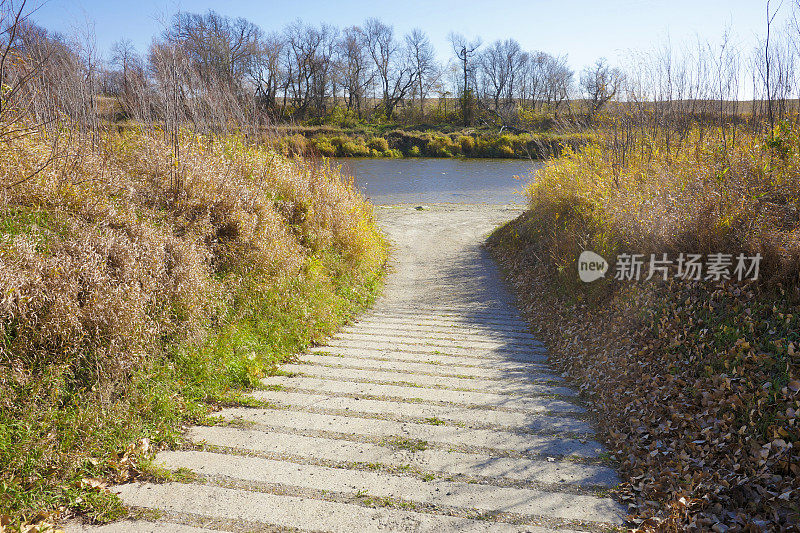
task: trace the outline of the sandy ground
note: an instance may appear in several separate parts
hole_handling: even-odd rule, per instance
[[[509,305],[513,300],[504,287],[495,264],[481,244],[492,230],[519,215],[523,209],[519,206],[509,206],[449,204],[432,204],[418,210],[414,205],[376,206],[376,214],[379,224],[392,244],[391,269],[383,295],[376,307],[408,307],[421,309],[453,306],[489,309]]]

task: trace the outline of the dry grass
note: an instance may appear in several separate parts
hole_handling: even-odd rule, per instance
[[[701,140],[695,131],[683,144],[670,150],[653,139],[639,138],[623,158],[613,143],[595,145],[546,164],[529,187],[531,206],[524,215],[496,232],[489,242],[517,290],[531,324],[547,342],[553,362],[591,398],[604,439],[618,463],[624,482],[619,492],[637,524],[645,530],[791,530],[799,524],[800,510],[797,506],[800,435],[796,419],[800,408],[800,369],[797,306],[800,301],[798,242],[800,187],[800,140],[795,129],[784,127],[773,138],[741,134],[735,142],[708,131]],[[584,284],[578,281],[577,258],[582,249],[594,250],[612,261],[617,253],[738,252],[763,254],[762,278],[759,282],[668,281],[619,282],[609,279]]]
[[[0,386],[0,512],[31,518],[38,509],[62,507],[63,512],[88,512],[99,519],[108,518],[106,495],[81,489],[80,478],[100,476],[119,480],[120,458],[130,443],[147,436],[155,442],[170,438],[183,419],[201,416],[204,403],[227,399],[236,388],[251,386],[278,361],[328,332],[371,297],[385,258],[384,243],[374,224],[371,207],[338,172],[243,143],[239,137],[203,138],[186,134],[181,138],[177,160],[157,132],[131,132],[105,136],[98,147],[76,141],[61,146],[57,161],[26,180],[50,156],[48,140],[40,133],[1,144],[0,149]]]
[[[564,157],[548,162],[537,174],[527,189],[531,204],[529,227],[536,232],[551,264],[568,279],[576,279],[576,259],[581,250],[590,249],[611,258],[623,251],[641,253],[761,253],[764,257],[762,272],[764,278],[776,283],[782,281],[797,282],[800,269],[800,219],[797,211],[800,200],[800,129],[788,127],[780,129],[773,142],[759,135],[742,133],[723,144],[719,131],[705,131],[701,138],[696,132],[678,147],[666,148],[655,138],[639,138],[623,158],[607,137],[577,152],[568,150]]]
[[[3,355],[29,369],[90,356],[97,380],[104,376],[114,381],[139,360],[156,338],[167,336],[191,337],[221,313],[220,304],[234,295],[240,279],[246,277],[270,288],[280,276],[296,276],[310,255],[326,250],[336,251],[357,267],[375,268],[382,258],[369,256],[380,240],[370,225],[370,207],[335,173],[240,144],[235,137],[215,141],[187,140],[182,144],[180,160],[173,164],[169,149],[156,138],[131,133],[108,140],[99,151],[79,154],[68,169],[53,168],[20,185],[6,190],[1,208],[8,228],[0,250],[3,262]],[[23,138],[8,146],[1,171],[7,183],[32,171],[38,163],[37,141]]]

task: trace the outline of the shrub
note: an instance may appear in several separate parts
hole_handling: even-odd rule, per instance
[[[527,135],[519,135],[505,134],[498,136],[485,134],[475,138],[475,146],[473,150],[474,155],[482,157],[511,158],[526,155],[525,145],[529,138]]]
[[[323,137],[315,137],[313,141],[315,147],[319,152],[322,155],[326,157],[335,157],[337,152],[337,148],[333,144],[329,138]]]
[[[337,105],[326,118],[325,122],[343,128],[351,128],[360,124],[360,120],[356,112],[352,110],[348,110]]]
[[[429,155],[436,157],[451,157],[457,154],[461,147],[455,143],[447,136],[434,136],[428,143],[426,149]]]
[[[475,139],[471,136],[467,136],[463,135],[459,137],[458,142],[460,146],[461,152],[466,155],[471,155],[475,147]]]
[[[364,144],[363,139],[355,138],[346,141],[342,143],[338,151],[338,155],[341,157],[367,157],[371,156],[370,149]]]
[[[388,141],[384,138],[380,137],[373,137],[367,142],[367,146],[371,149],[375,150],[382,153],[388,151],[389,149]]]
[[[786,202],[798,197],[800,158],[793,158],[769,168],[769,148],[752,135],[742,134],[723,151],[713,135],[705,134],[703,140],[694,132],[682,150],[676,154],[654,149],[649,140],[644,140],[643,149],[632,150],[626,157],[624,168],[616,164],[616,155],[603,141],[585,146],[579,151],[567,149],[563,157],[544,166],[528,190],[536,212],[550,211],[574,204],[578,198],[593,212],[602,213],[597,239],[646,253],[673,252],[715,253],[723,249],[763,254],[762,275],[779,274],[799,270],[800,244],[794,237],[795,226],[785,221],[797,220],[789,214],[793,206],[774,201],[768,210],[758,198],[779,198]]]
[[[514,157],[515,153],[513,145],[514,145],[515,138],[507,134],[500,135],[494,142],[493,147],[495,154],[499,157]]]
[[[513,147],[509,145],[505,144],[500,144],[495,147],[496,153],[495,151],[495,156],[503,158],[514,158],[515,154]]]
[[[529,107],[519,106],[517,110],[518,118],[521,124],[527,129],[541,131],[550,131],[556,126],[556,118],[551,114],[543,112],[538,112]]]
[[[303,135],[298,133],[282,138],[280,144],[279,144],[282,154],[286,156],[301,156],[307,153],[309,145],[309,140]]]
[[[422,154],[422,152],[418,146],[414,145],[409,150],[407,155],[411,157],[420,157]]]

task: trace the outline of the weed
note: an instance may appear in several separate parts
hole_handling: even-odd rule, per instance
[[[429,444],[425,441],[403,438],[405,437],[395,437],[393,438],[384,440],[381,444],[395,449],[412,451],[414,452],[427,450]]]

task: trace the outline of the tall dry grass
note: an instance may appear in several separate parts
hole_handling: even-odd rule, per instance
[[[10,367],[33,369],[56,363],[80,367],[98,379],[114,380],[142,357],[159,337],[190,338],[220,316],[220,306],[228,305],[243,276],[267,287],[283,276],[297,276],[310,255],[329,249],[341,254],[355,269],[376,267],[380,263],[379,238],[371,224],[371,211],[362,198],[334,171],[278,156],[267,150],[245,146],[235,136],[211,141],[191,137],[182,140],[179,160],[174,162],[169,148],[156,136],[131,132],[105,139],[100,149],[72,153],[68,166],[54,165],[18,186],[4,188],[0,211],[6,228],[2,240],[2,352]],[[20,138],[4,146],[0,169],[4,185],[33,172],[47,154],[39,138]],[[92,363],[75,363],[86,358]]]
[[[80,479],[100,477],[122,481],[120,460],[132,439],[168,440],[184,420],[202,416],[203,404],[229,398],[235,388],[251,386],[274,365],[333,328],[371,297],[385,258],[385,248],[366,201],[336,169],[284,157],[268,149],[250,145],[237,136],[203,137],[181,134],[178,159],[158,131],[146,130],[103,135],[99,143],[82,142],[81,134],[64,135],[55,160],[49,135],[39,130],[0,144],[0,492],[0,513],[34,517],[39,509],[61,507],[70,512],[87,512],[98,518],[110,518],[109,494],[86,488]]]
[[[666,131],[634,132],[623,150],[610,130],[598,133],[599,142],[546,163],[528,187],[530,207],[522,216],[495,232],[489,244],[510,275],[531,324],[551,349],[551,361],[591,398],[601,435],[618,466],[623,482],[617,491],[629,506],[635,524],[647,531],[726,530],[762,531],[793,530],[800,520],[792,495],[797,493],[800,392],[797,307],[800,297],[800,130],[787,122],[766,133],[740,128],[735,138],[705,125],[690,129],[682,141],[666,145]],[[668,280],[647,279],[649,254],[666,254],[674,261],[679,253],[763,255],[758,281],[680,279],[674,266]],[[601,253],[611,264],[605,279],[589,283],[579,281],[577,262],[583,249]],[[645,254],[639,281],[614,281],[616,255],[622,252]]]
[[[723,142],[720,131],[690,132],[681,144],[668,147],[657,137],[640,137],[622,161],[608,134],[598,134],[599,141],[577,151],[568,151],[563,157],[547,162],[526,189],[530,200],[529,228],[536,233],[554,268],[576,280],[577,257],[582,249],[591,249],[613,260],[617,253],[730,253],[763,254],[762,277],[775,282],[797,282],[800,269],[800,219],[797,212],[800,195],[800,129],[787,123],[776,130],[774,139],[758,133],[741,131],[735,139]]]

